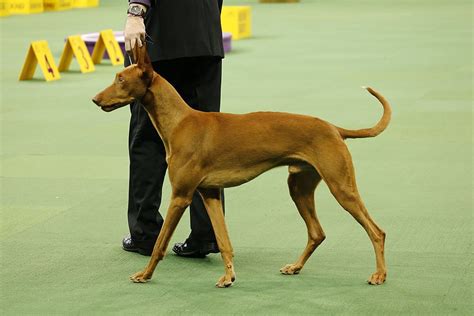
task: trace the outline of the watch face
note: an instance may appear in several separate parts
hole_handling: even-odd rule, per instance
[[[142,9],[140,7],[136,6],[132,6],[131,8],[130,6],[129,13],[137,15],[142,15]]]

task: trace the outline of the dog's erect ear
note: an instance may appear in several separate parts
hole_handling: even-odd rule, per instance
[[[138,43],[135,43],[135,46],[133,46],[131,52],[129,52],[129,54],[131,58],[131,62],[132,64],[136,64],[137,62],[140,51],[139,52],[140,48],[138,47]]]
[[[138,47],[138,45],[136,45],[136,49],[134,54],[135,56],[135,60],[137,64],[138,67],[143,70],[144,74],[150,78],[152,77],[153,71],[152,65],[147,51],[146,44],[145,42],[142,46],[143,47]]]

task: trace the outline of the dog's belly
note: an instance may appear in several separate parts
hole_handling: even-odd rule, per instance
[[[283,165],[284,164],[270,163],[263,163],[256,166],[252,166],[251,168],[247,168],[225,169],[212,171],[208,173],[198,187],[209,188],[220,188],[235,187],[250,181],[266,171],[267,171],[279,165]]]

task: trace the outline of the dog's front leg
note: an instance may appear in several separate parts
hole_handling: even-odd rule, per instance
[[[173,194],[164,223],[156,242],[149,262],[143,271],[138,272],[129,277],[134,283],[146,283],[151,277],[159,261],[162,260],[165,255],[169,242],[174,231],[185,210],[191,202],[192,198],[192,194],[180,195]]]
[[[224,264],[225,270],[225,274],[217,280],[216,286],[220,288],[228,287],[232,285],[236,277],[233,264],[233,252],[224,218],[221,195],[221,189],[207,189],[199,188],[198,190],[201,195],[212,224],[218,245]]]

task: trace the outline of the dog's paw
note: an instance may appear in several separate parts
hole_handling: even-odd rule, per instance
[[[141,271],[136,273],[131,276],[130,275],[130,280],[134,282],[135,283],[146,283],[150,278],[151,280],[151,276],[147,275],[145,272]]]
[[[299,274],[299,273],[302,268],[303,267],[295,264],[288,264],[279,270],[283,274],[288,275]]]
[[[215,285],[216,287],[221,288],[226,288],[232,286],[236,278],[234,273],[234,275],[230,276],[225,275],[220,278]]]
[[[380,285],[384,283],[386,278],[386,272],[374,272],[370,277],[367,282],[371,285]]]

